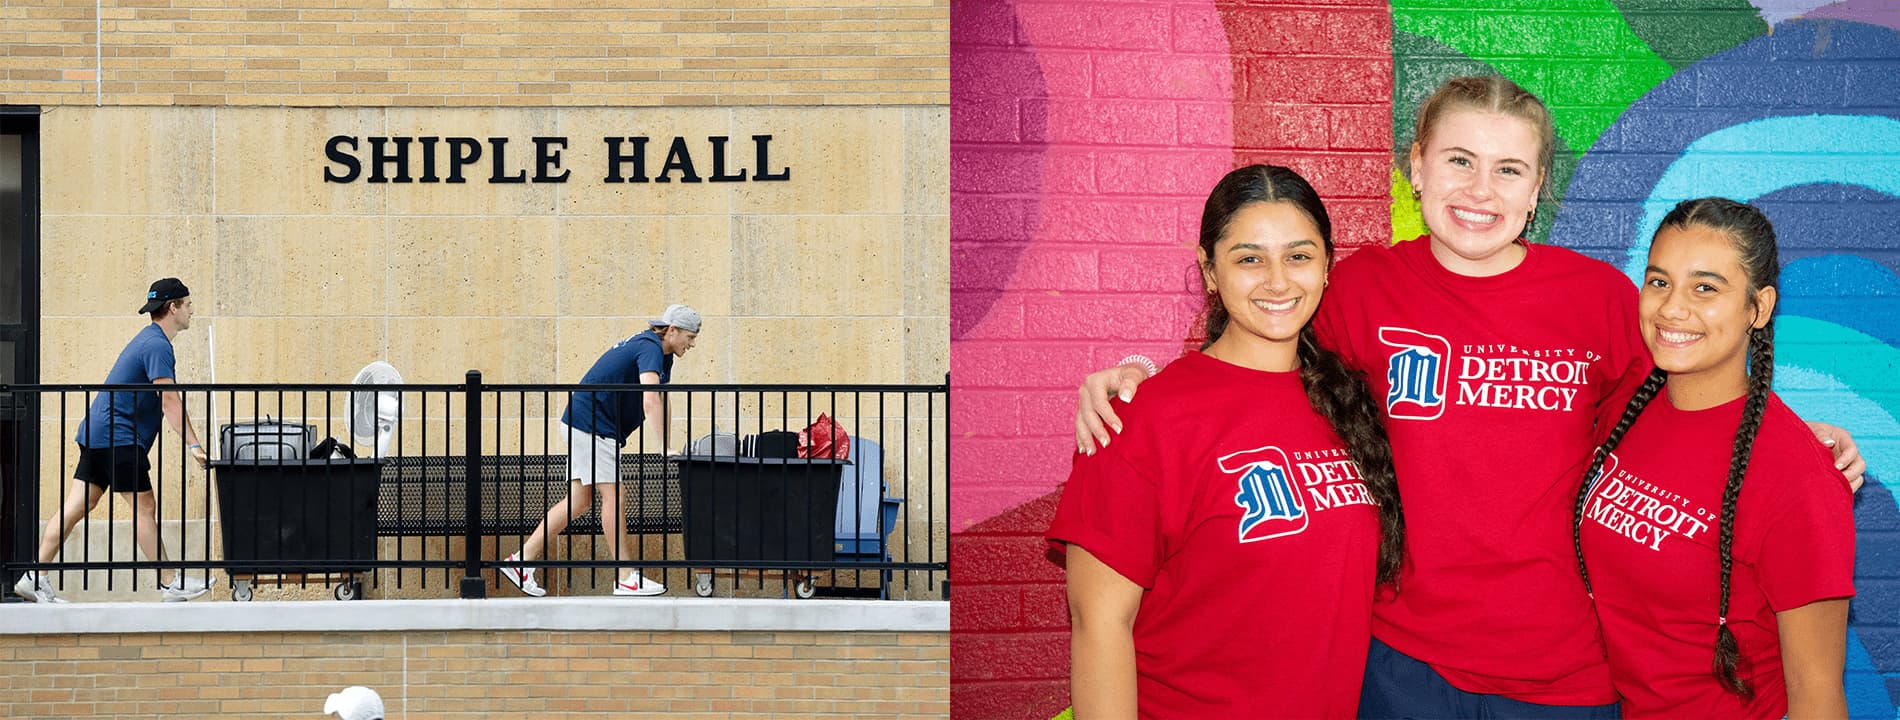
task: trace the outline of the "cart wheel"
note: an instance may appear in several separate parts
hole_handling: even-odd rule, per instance
[[[714,590],[714,584],[712,575],[708,573],[696,574],[695,592],[701,597],[711,597]]]
[[[794,587],[794,591],[797,597],[801,599],[809,599],[815,596],[815,582],[813,578],[807,577],[799,580]]]
[[[349,601],[361,598],[360,584],[358,581],[352,580],[337,585],[334,592],[336,599],[340,601]]]
[[[234,588],[232,592],[232,600],[240,602],[247,602],[252,600],[252,590],[248,582],[240,582]]]

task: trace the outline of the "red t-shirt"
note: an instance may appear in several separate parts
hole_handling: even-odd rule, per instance
[[[1587,502],[1581,537],[1614,681],[1625,717],[1780,718],[1788,711],[1775,613],[1821,600],[1853,596],[1853,546],[1852,495],[1831,454],[1780,399],[1772,394],[1751,454],[1736,510],[1728,623],[1743,656],[1742,675],[1756,690],[1752,703],[1724,690],[1711,672],[1719,610],[1718,519],[1743,399],[1698,412],[1678,410],[1663,392],[1650,402],[1606,465]]]
[[[1650,367],[1635,320],[1637,294],[1627,278],[1606,264],[1555,246],[1531,245],[1521,265],[1496,277],[1474,278],[1454,274],[1435,262],[1427,238],[1360,251],[1336,266],[1316,321],[1322,339],[1362,371],[1384,403],[1407,525],[1409,560],[1394,597],[1375,604],[1374,636],[1431,667],[1461,690],[1554,705],[1596,705],[1615,701],[1596,624],[1577,572],[1569,529],[1574,499],[1593,449],[1593,425],[1604,398],[1626,396]]]
[[[1078,455],[1047,538],[1080,546],[1145,590],[1133,628],[1141,717],[1351,717],[1356,711],[1369,642],[1378,535],[1377,516],[1356,466],[1328,424],[1311,409],[1296,373],[1255,372],[1192,351],[1144,384],[1133,404],[1117,407],[1127,429],[1093,457]]]

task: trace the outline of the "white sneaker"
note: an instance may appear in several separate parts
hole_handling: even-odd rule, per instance
[[[644,578],[640,573],[636,571],[621,579],[613,590],[612,595],[619,596],[651,596],[663,594],[667,591],[665,586],[659,582]]]
[[[163,584],[159,586],[162,593],[164,602],[183,602],[191,600],[203,595],[209,590],[207,580],[200,577],[195,577],[181,571],[171,585]]]
[[[68,601],[58,596],[50,582],[40,577],[36,572],[23,573],[14,586],[15,595],[37,603],[67,603]]]
[[[505,558],[504,563],[499,569],[500,575],[512,583],[524,594],[535,597],[541,597],[546,595],[546,590],[540,587],[534,578],[534,570],[530,568],[525,568],[518,565],[520,561],[519,552]]]

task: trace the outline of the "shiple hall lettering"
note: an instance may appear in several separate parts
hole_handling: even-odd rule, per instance
[[[532,177],[525,166],[511,162],[508,138],[373,136],[361,137],[340,135],[331,137],[325,147],[324,181],[334,183],[351,183],[361,179],[369,183],[468,183],[485,154],[489,160],[488,184],[565,183],[572,172],[561,167],[567,137],[533,137]],[[770,135],[752,135],[754,165],[733,167],[729,161],[727,136],[706,137],[710,152],[710,174],[703,175],[693,156],[694,145],[685,137],[670,138],[656,174],[649,173],[648,146],[656,144],[647,136],[605,137],[607,169],[603,183],[704,182],[788,181],[791,175],[789,166],[771,170]]]

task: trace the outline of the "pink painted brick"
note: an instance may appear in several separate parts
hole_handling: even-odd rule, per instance
[[[992,49],[988,48],[960,48],[951,59],[951,81],[954,95],[987,96],[1030,97],[1042,95],[1043,75],[1037,54],[1033,49],[1025,48]]]
[[[1039,149],[1016,146],[972,146],[965,144],[951,156],[951,193],[1014,193],[1033,194],[1043,190],[1044,152]]]
[[[1231,155],[1225,152],[1201,151],[1125,151],[1101,154],[1098,158],[1097,175],[1102,192],[1147,195],[1172,195],[1197,197],[1203,202],[1207,191],[1230,169]]]
[[[951,109],[951,140],[956,143],[975,142],[1002,143],[1012,143],[1021,141],[1020,127],[1022,123],[1019,110],[1021,102],[1014,97],[998,96],[959,95],[953,98]]]
[[[1177,125],[1180,144],[1189,147],[1232,148],[1234,135],[1232,104],[1227,102],[1213,103],[1195,103],[1182,101],[1177,106]]]
[[[1015,4],[1024,40],[1040,47],[1128,50],[1150,50],[1166,48],[1169,20],[1167,7],[1154,4],[1134,4],[1091,2],[1036,2]]]
[[[997,1],[959,3],[951,8],[951,35],[954,54],[960,53],[973,46],[1004,46],[1018,44],[1015,36],[1016,18],[1010,3]]]
[[[1227,55],[1179,54],[1102,55],[1095,60],[1095,95],[1106,97],[1131,97],[1203,100],[1225,99],[1233,96],[1235,68]]]
[[[1033,237],[1029,218],[1037,212],[1038,203],[1034,200],[988,197],[979,189],[954,193],[950,210],[951,232],[954,245],[967,241],[1026,241]],[[953,159],[962,153],[960,147],[952,150]]]
[[[1195,251],[1185,246],[1166,249],[1104,250],[1101,255],[1100,283],[1103,291],[1142,292],[1162,294],[1179,293],[1189,290],[1189,284],[1198,289],[1200,283]]]
[[[1274,105],[1249,103],[1236,105],[1234,109],[1234,146],[1237,150],[1260,149],[1318,149],[1327,146],[1328,119],[1325,108],[1312,105]]]
[[[1031,337],[1061,339],[1124,338],[1153,340],[1177,337],[1179,333],[1170,321],[1175,318],[1176,304],[1171,297],[1135,294],[1131,295],[1074,297],[1025,297],[1025,333]]]
[[[1036,290],[1089,291],[1098,289],[1099,250],[1089,246],[1051,246],[1047,244],[1038,244],[1031,247],[1023,253],[1016,265],[1013,278],[1009,280],[1009,288],[1020,291]],[[1034,330],[1029,330],[1030,337],[1036,337]]]
[[[1054,198],[1043,204],[1038,215],[1037,235],[1048,240],[1066,243],[1096,243],[1120,245],[1174,245],[1183,241],[1174,232],[1174,205],[1167,201],[1114,198],[1069,198]]]
[[[1022,338],[1022,307],[1020,295],[1006,294],[999,290],[971,290],[952,293],[951,304],[952,338],[957,341],[972,340],[1009,340]],[[953,368],[957,355],[957,348],[953,345],[952,350]],[[957,270],[953,259],[952,269],[953,277]]]
[[[1017,247],[1013,245],[965,245],[952,254],[956,271],[950,274],[950,287],[956,291],[981,291],[985,289],[1012,289],[1017,292],[1043,288],[1049,291],[1093,291],[1096,287],[1096,251],[1092,249],[1074,249],[1044,245]]]
[[[1389,59],[1356,61],[1331,58],[1256,57],[1245,60],[1246,99],[1250,101],[1284,103],[1359,103],[1390,102],[1392,64]]]
[[[1229,36],[1221,14],[1210,5],[1177,6],[1172,10],[1171,47],[1178,52],[1230,54]]]
[[[1040,72],[1046,92],[1045,97],[1086,97],[1096,94],[1093,88],[1094,59],[1090,52],[1082,51],[1059,51],[1044,49],[1039,52]]]
[[[1334,149],[1353,150],[1386,150],[1392,147],[1392,115],[1388,105],[1369,106],[1337,106],[1328,108],[1329,146]]]
[[[1097,155],[1093,146],[1052,146],[1046,155],[1045,173],[1046,195],[1093,194],[1098,190],[1095,175]]]
[[[972,430],[971,438],[986,435],[1001,437],[1013,437],[1021,434],[1021,393],[1016,391],[1004,391],[977,389],[958,389],[955,401],[960,407],[959,411],[984,419],[983,427]]]
[[[967,340],[952,347],[952,371],[959,387],[1073,389],[1081,376],[1091,369],[1093,353],[1087,345],[1059,343],[975,340]],[[962,417],[960,408],[953,417]]]
[[[1169,101],[1141,100],[1058,100],[1028,100],[1024,104],[1022,136],[1025,141],[1114,145],[1156,145],[1171,146],[1175,144],[1175,105]]]

